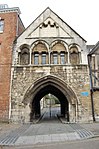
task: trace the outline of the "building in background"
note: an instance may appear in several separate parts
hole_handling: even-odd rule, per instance
[[[99,95],[99,40],[89,53],[88,56],[89,73],[90,79],[90,89],[91,97],[92,109],[93,121],[95,121],[99,120],[99,99],[98,101]]]
[[[0,5],[0,120],[8,120],[10,117],[10,112],[11,94],[11,74],[12,56],[13,42],[17,36],[19,36],[23,31],[25,29],[23,24],[20,18],[20,9],[17,7],[13,8],[9,8],[8,5]]]

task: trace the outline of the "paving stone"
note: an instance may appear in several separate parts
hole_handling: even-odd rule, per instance
[[[43,123],[35,124],[30,125],[30,124],[20,126],[20,127],[10,132],[5,135],[0,136],[0,145],[17,145],[34,144],[43,143],[52,142],[67,141],[76,140],[87,139],[94,136],[92,132],[84,127],[83,127],[79,124],[63,124],[58,121],[59,120],[54,120],[56,121],[50,122],[52,121],[48,122],[47,121]]]

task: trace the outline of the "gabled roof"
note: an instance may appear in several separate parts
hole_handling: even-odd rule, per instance
[[[92,55],[93,54],[99,54],[99,40],[89,53],[88,56]],[[98,49],[98,53],[97,51]]]
[[[86,44],[88,53],[92,50],[95,45],[87,45]]]
[[[50,17],[51,15],[51,14],[57,17],[58,19],[59,17],[59,20],[63,22],[65,24],[67,24],[65,25],[69,27],[69,29],[70,29],[76,34],[83,40],[86,42],[86,40],[81,36],[72,28],[65,22],[55,13],[48,7],[34,20],[30,25],[29,25],[19,37],[23,34],[24,34],[25,31],[29,29],[27,28],[30,28],[32,24],[34,24],[41,16],[41,19],[43,14],[45,16],[46,14],[46,18]],[[41,21],[40,23],[42,23]],[[18,38],[18,37],[17,36],[17,38]]]
[[[80,35],[70,26],[63,20],[61,19],[63,18],[61,18],[54,12],[48,7],[45,9],[49,9],[51,11],[62,21],[73,31],[81,38],[86,42],[88,42]]]

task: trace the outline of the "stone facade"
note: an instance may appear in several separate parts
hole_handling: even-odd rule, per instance
[[[20,34],[24,29],[24,27],[19,17],[20,13],[20,12],[19,8],[2,8],[4,9],[0,9],[0,115],[0,120],[8,120],[10,116],[9,114],[9,110],[11,97],[11,78],[11,71],[12,57],[12,53],[13,41],[15,40],[16,36]],[[19,31],[16,30],[19,29]],[[3,21],[3,24],[1,24],[2,23]],[[18,24],[16,23],[19,22]]]
[[[26,98],[25,97],[27,93],[31,94],[31,89],[33,85],[37,80],[38,82],[40,78],[43,78],[43,80],[50,76],[53,77],[50,79],[54,79],[55,76],[59,81],[60,79],[66,83],[70,88],[68,95],[72,97],[68,97],[69,102],[70,102],[69,108],[70,120],[72,122],[79,121],[83,121],[90,120],[91,111],[91,107],[89,91],[89,84],[88,69],[87,65],[77,66],[71,66],[69,65],[68,67],[64,65],[65,66],[44,66],[36,67],[38,66],[28,67],[14,67],[13,79],[12,88],[12,98],[13,96],[12,103],[12,115],[11,117],[12,121],[25,122],[29,122],[30,120],[30,114],[31,110],[30,106],[31,102],[31,95]],[[82,96],[84,95],[80,94],[84,92],[88,92],[88,96]],[[76,98],[74,99],[69,99],[70,98],[74,98],[73,96],[73,92],[75,94]],[[68,92],[68,90],[66,87],[66,92]],[[73,90],[72,92],[70,91]],[[49,75],[48,73],[49,71]],[[24,101],[25,99],[25,103]]]
[[[66,23],[60,18],[48,7],[17,39],[14,44],[13,53],[12,77],[12,81],[11,104],[11,121],[18,122],[26,123],[32,121],[33,116],[40,113],[40,101],[42,97],[49,93],[53,94],[55,96],[59,99],[61,106],[61,114],[68,117],[67,121],[72,122],[79,122],[88,121],[92,120],[91,111],[91,105],[89,83],[88,67],[87,60],[87,56],[88,52],[86,46],[86,41]]]

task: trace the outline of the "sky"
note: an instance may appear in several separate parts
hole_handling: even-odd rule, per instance
[[[54,12],[60,17],[70,26],[80,35],[88,42],[86,43],[92,45],[97,43],[99,39],[99,0],[0,0],[0,4],[8,4],[9,7],[19,7],[21,11],[21,15],[20,16],[24,25],[26,27],[36,19],[47,7],[50,7],[52,10]]]

